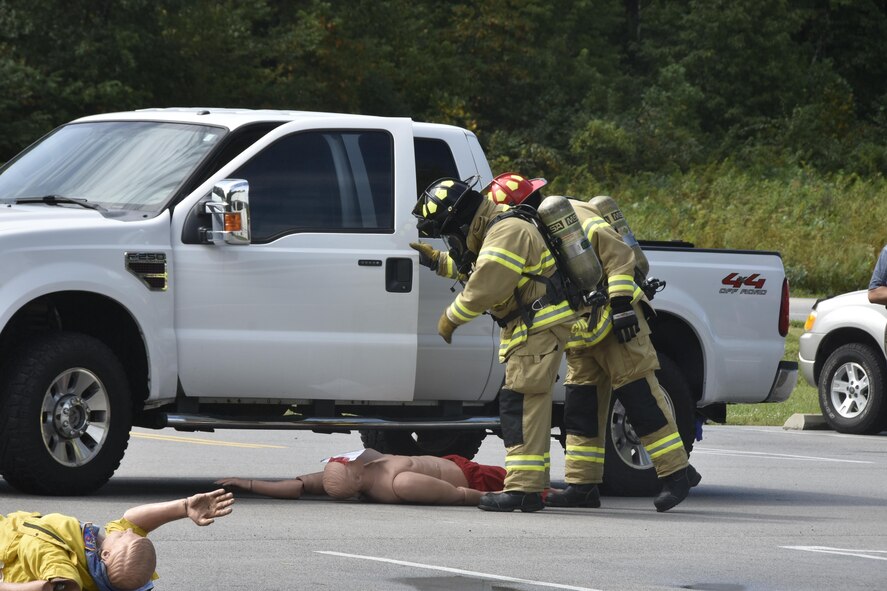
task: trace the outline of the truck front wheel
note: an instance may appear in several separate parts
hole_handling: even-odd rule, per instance
[[[442,430],[423,430],[414,432],[403,430],[364,430],[360,431],[362,442],[366,448],[371,448],[383,453],[402,455],[431,455],[435,456],[456,455],[471,459],[476,455],[486,434],[484,430]]]
[[[110,349],[96,338],[76,333],[54,333],[31,340],[5,363],[0,378],[0,467],[4,480],[23,492],[48,495],[78,495],[90,493],[107,482],[119,465],[127,446],[132,419],[132,405],[129,388],[122,365]]]
[[[633,428],[623,406],[612,396],[605,443],[605,456],[604,481],[601,488],[603,493],[616,496],[653,496],[659,492],[661,485],[657,478],[651,459]],[[695,438],[695,411],[690,389],[679,368],[672,360],[660,354],[659,359],[661,368],[656,372],[657,378],[675,417],[675,421],[687,451],[690,452]]]

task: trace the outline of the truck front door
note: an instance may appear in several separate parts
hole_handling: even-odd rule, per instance
[[[418,290],[413,283],[415,254],[409,247],[410,210],[416,199],[411,121],[404,119],[373,119],[372,129],[356,129],[354,118],[328,118],[310,126],[292,123],[279,127],[225,167],[214,178],[237,178],[249,181],[252,244],[244,246],[178,243],[175,254],[174,279],[180,381],[187,395],[209,398],[408,400],[413,396],[417,347]]]

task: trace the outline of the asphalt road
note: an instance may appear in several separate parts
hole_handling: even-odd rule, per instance
[[[313,499],[290,501],[239,495],[233,514],[204,529],[180,520],[153,533],[159,556],[159,589],[478,590],[528,591],[559,589],[611,591],[681,589],[720,591],[785,590],[873,590],[887,587],[887,434],[866,437],[768,428],[709,426],[691,459],[704,478],[688,500],[668,513],[656,513],[649,498],[604,498],[602,509],[545,510],[534,514],[484,513],[472,507],[432,507],[381,505]],[[211,487],[213,479],[230,475],[275,478],[319,470],[321,458],[361,447],[357,435],[322,435],[303,432],[224,431],[198,434],[136,430],[119,473],[99,493],[87,498],[27,497],[0,483],[0,513],[16,510],[59,511],[100,522],[118,517],[128,506],[187,495]],[[499,438],[488,437],[477,459],[501,465],[504,455]],[[563,478],[563,455],[558,445],[553,446],[553,479]]]

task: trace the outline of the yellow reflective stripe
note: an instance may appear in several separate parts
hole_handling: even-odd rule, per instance
[[[481,250],[478,256],[478,263],[482,260],[490,260],[498,263],[518,273],[522,273],[526,263],[525,259],[516,254],[501,248],[495,247],[489,247]]]
[[[499,361],[504,362],[508,352],[517,346],[527,341],[528,333],[522,321],[516,327],[511,338],[504,338],[500,341],[499,354]]]
[[[565,347],[567,349],[593,346],[603,340],[612,330],[612,321],[609,308],[605,308],[602,313],[601,319],[592,331],[578,331],[572,334]]]
[[[545,471],[549,461],[545,456],[539,455],[515,455],[511,456],[506,456],[505,467],[507,471]]]
[[[566,459],[572,461],[581,461],[604,464],[605,451],[603,448],[591,446],[583,446],[567,445],[565,452]]]
[[[544,456],[545,465],[546,469],[550,468],[551,464],[550,453],[546,452]]]
[[[582,222],[582,228],[586,235],[589,241],[591,241],[596,230],[601,227],[609,225],[606,221],[599,217],[595,216],[591,216]]]
[[[451,317],[461,320],[464,323],[468,322],[479,316],[482,312],[475,312],[465,307],[461,302],[461,292],[454,302],[450,305],[449,310]]]
[[[575,316],[575,312],[569,306],[566,302],[562,302],[556,305],[547,306],[534,315],[532,329],[534,330],[569,320],[571,316]],[[502,338],[500,342],[499,353],[500,362],[504,361],[510,351],[519,345],[527,341],[529,333],[523,321],[519,321],[515,327],[510,338]]]
[[[574,453],[568,453],[565,457],[567,461],[576,461],[593,463],[604,464],[604,458],[597,456],[585,456],[580,454]]]
[[[683,448],[683,443],[678,433],[673,433],[647,446],[645,446],[652,459],[679,448]]]
[[[619,295],[633,295],[637,287],[632,277],[623,275],[619,275],[608,278],[608,292],[611,297]]]
[[[543,308],[533,316],[533,327],[534,329],[546,326],[576,314],[565,301],[555,305],[550,305]]]
[[[607,289],[611,296],[625,292],[633,293],[637,286],[634,281],[634,277],[630,275],[613,275],[607,278]]]
[[[451,278],[455,279],[458,275],[455,269],[454,264],[451,258],[449,256],[445,257],[440,257],[445,260],[444,271],[444,277]]]
[[[566,451],[591,452],[595,452],[604,453],[604,448],[593,446],[588,446],[566,445]]]

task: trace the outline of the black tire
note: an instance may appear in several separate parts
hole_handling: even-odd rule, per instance
[[[878,433],[885,428],[885,417],[887,417],[887,402],[885,402],[885,391],[887,372],[882,354],[871,346],[860,343],[849,343],[838,348],[825,360],[818,383],[819,404],[825,419],[832,428],[841,433],[860,434]]]
[[[371,448],[383,453],[402,455],[429,455],[441,457],[447,455],[458,455],[472,460],[477,453],[486,434],[485,430],[424,430],[415,432],[404,430],[360,430],[361,438],[365,448]]]
[[[129,387],[121,363],[108,347],[93,337],[76,333],[55,333],[37,338],[27,343],[10,359],[4,363],[0,379],[0,462],[3,478],[12,486],[26,493],[49,495],[80,495],[90,493],[105,484],[117,469],[127,447],[132,420],[132,404]]]
[[[661,484],[657,477],[652,463],[633,429],[622,405],[612,396],[610,404],[609,417],[605,442],[605,458],[604,479],[601,489],[602,493],[613,496],[654,496],[661,490]],[[695,438],[695,406],[690,389],[678,366],[670,359],[660,353],[659,360],[661,369],[656,372],[657,379],[671,404],[677,426],[688,454],[691,452]]]

